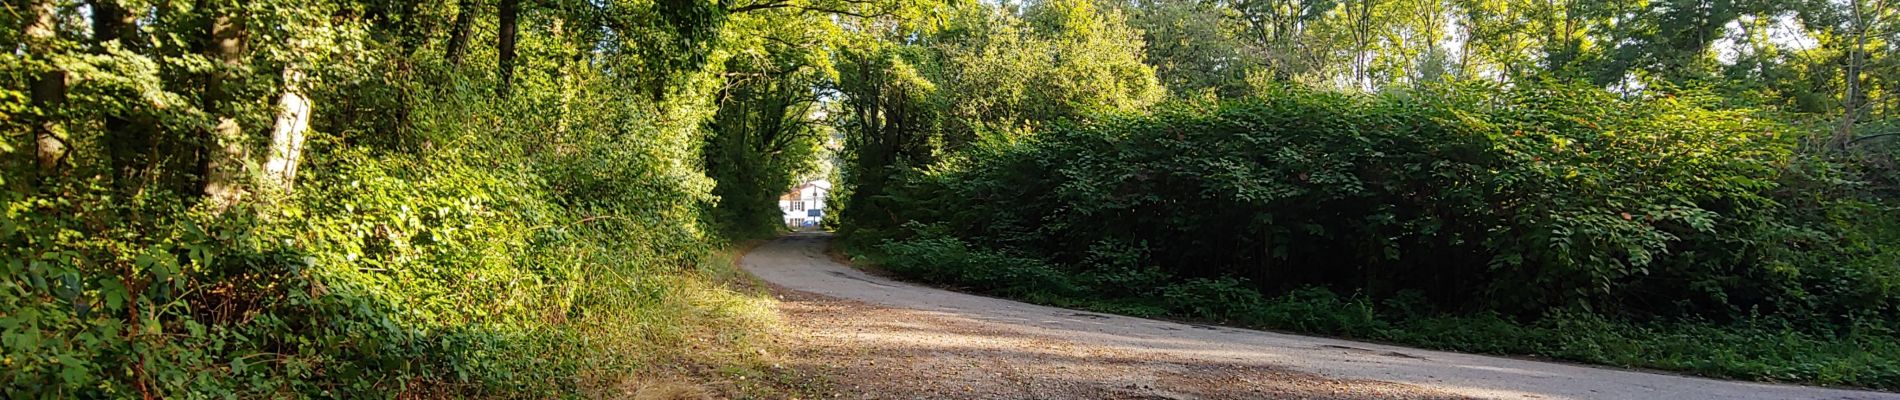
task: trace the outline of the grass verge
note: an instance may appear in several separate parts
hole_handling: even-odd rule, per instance
[[[753,399],[810,398],[828,388],[823,377],[783,367],[781,342],[770,339],[783,331],[781,321],[771,294],[737,266],[738,259],[758,242],[745,242],[716,252],[692,269],[666,275],[634,277],[593,287],[606,291],[629,288],[610,295],[627,302],[622,306],[600,307],[577,325],[591,366],[583,369],[586,398],[644,398],[643,388],[661,388],[685,382],[720,398]]]

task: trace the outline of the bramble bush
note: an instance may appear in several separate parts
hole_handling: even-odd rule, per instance
[[[1800,147],[1808,134],[1760,111],[1715,108],[1716,98],[1655,93],[1628,99],[1594,87],[1556,82],[1520,82],[1511,88],[1447,85],[1361,96],[1273,86],[1253,98],[1227,102],[1173,104],[1149,116],[1110,117],[1098,123],[1058,126],[1016,143],[994,143],[959,154],[926,170],[905,172],[884,196],[910,228],[857,226],[848,245],[868,251],[887,268],[986,290],[1009,284],[1011,293],[1073,285],[1084,289],[1076,303],[1157,305],[1171,315],[1481,351],[1539,354],[1586,361],[1685,370],[1722,376],[1896,387],[1893,363],[1864,358],[1851,345],[1893,338],[1900,319],[1899,262],[1900,204],[1877,183],[1892,170],[1873,163],[1812,153]],[[957,268],[998,268],[937,260],[938,253],[876,258],[920,243],[955,243],[956,254],[1012,254],[1010,261],[1069,282],[959,281]],[[1676,336],[1711,333],[1710,350],[1681,346]],[[1768,341],[1810,353],[1770,353],[1750,348]],[[1891,355],[1892,346],[1869,346],[1865,352]],[[1565,323],[1602,328],[1564,332]],[[1591,346],[1629,347],[1592,352]],[[1433,325],[1447,318],[1468,323]],[[1354,293],[1349,302],[1330,293]]]

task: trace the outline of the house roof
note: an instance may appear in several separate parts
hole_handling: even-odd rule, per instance
[[[815,188],[822,192],[828,192],[832,189],[829,180],[820,179],[805,182],[795,186],[789,191],[781,195],[780,201],[792,201],[801,199],[804,190],[810,188]]]

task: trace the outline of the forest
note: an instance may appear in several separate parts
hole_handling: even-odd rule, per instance
[[[821,177],[838,183],[827,221],[850,257],[902,277],[965,290],[1079,309],[1740,379],[1900,389],[1900,7],[1883,0],[1021,0],[445,0],[7,0],[0,24],[0,254],[0,398],[283,398],[594,397],[629,379],[703,370],[756,373],[781,316],[732,263],[744,246],[783,232],[778,197],[795,183]]]

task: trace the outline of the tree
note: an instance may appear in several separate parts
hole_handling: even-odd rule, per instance
[[[501,97],[506,98],[511,94],[514,83],[514,78],[517,42],[517,36],[519,29],[519,0],[500,0],[498,11],[499,32],[497,45],[499,80],[498,92]]]
[[[1841,110],[1840,123],[1828,143],[1830,148],[1845,150],[1855,137],[1855,124],[1872,108],[1866,92],[1868,60],[1868,47],[1870,39],[1876,37],[1889,37],[1900,30],[1893,27],[1896,11],[1887,0],[1875,0],[1870,3],[1866,0],[1851,0],[1844,4],[1846,17],[1840,30],[1845,31],[1845,60],[1842,64],[1842,78],[1845,88],[1841,98]]]
[[[1311,79],[1316,72],[1330,67],[1328,44],[1310,36],[1309,29],[1338,6],[1338,2],[1331,0],[1236,0],[1225,4],[1232,8],[1246,24],[1251,37],[1260,45],[1267,64],[1266,73],[1275,81],[1288,82],[1304,78]]]
[[[453,21],[450,36],[445,46],[445,58],[452,67],[459,67],[468,49],[469,38],[472,34],[478,8],[476,4],[479,0],[464,0],[457,3],[457,10]]]
[[[730,19],[732,57],[726,60],[721,73],[723,82],[716,96],[717,110],[707,122],[706,142],[701,150],[704,169],[715,182],[712,193],[720,198],[713,211],[724,236],[735,238],[764,237],[777,232],[782,223],[783,212],[778,208],[777,197],[795,184],[794,180],[814,171],[827,127],[819,125],[819,86],[832,70],[830,55],[825,46],[838,33],[827,28],[822,15],[794,10],[761,9]]]
[[[148,124],[134,122],[123,112],[106,113],[103,128],[112,170],[113,184],[123,191],[130,192],[138,176],[148,171],[152,162],[149,152],[153,144],[152,127]],[[92,1],[94,45],[96,54],[111,56],[113,51],[137,52],[142,49],[135,16],[116,0]]]
[[[34,159],[41,173],[50,175],[56,171],[65,160],[68,150],[61,116],[56,114],[67,98],[67,75],[51,57],[59,51],[60,44],[57,6],[54,0],[36,0],[27,3],[28,22],[24,30],[27,53],[38,57],[38,61],[46,64],[33,82],[31,93],[32,106],[41,111],[33,131]]]
[[[208,147],[203,167],[203,194],[214,209],[222,210],[238,202],[246,192],[241,181],[247,173],[245,159],[249,157],[248,142],[238,121],[237,106],[240,102],[237,78],[238,70],[245,67],[243,20],[231,9],[217,9],[209,19],[205,56],[216,63],[216,68],[208,78],[204,108],[216,121],[208,131],[204,141]]]
[[[1248,72],[1261,68],[1264,62],[1257,47],[1239,36],[1242,26],[1226,16],[1225,10],[1214,4],[1187,0],[1157,0],[1138,3],[1126,8],[1130,27],[1143,32],[1144,62],[1154,68],[1157,78],[1176,96],[1189,96],[1209,92],[1225,97],[1243,96],[1247,88],[1245,80]]]

